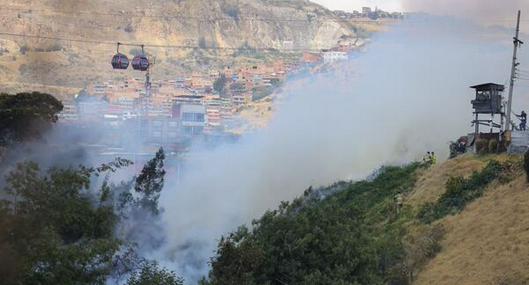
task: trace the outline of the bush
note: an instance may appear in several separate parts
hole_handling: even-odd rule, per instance
[[[476,150],[477,154],[478,154],[482,155],[487,153],[488,151],[488,142],[487,140],[479,139],[475,141],[476,146]]]
[[[474,172],[469,178],[457,177],[453,177],[449,178],[446,184],[446,191],[439,199],[436,203],[427,203],[419,210],[418,217],[423,223],[429,223],[442,218],[448,215],[457,213],[464,209],[465,206],[482,195],[486,189],[487,185],[496,179],[501,177],[503,172],[504,166],[495,160],[491,160],[488,164],[481,172]]]
[[[494,139],[493,139],[488,142],[488,152],[491,153],[497,153],[498,149],[498,141]]]
[[[134,32],[134,29],[131,23],[129,23],[124,29],[125,32],[130,33]]]
[[[224,7],[223,6],[222,10],[225,14],[232,18],[236,21],[238,22],[240,19],[240,11],[239,7],[233,5],[229,5]]]
[[[22,55],[24,55],[31,49],[25,44],[21,46],[19,50]]]
[[[145,263],[139,271],[132,274],[127,283],[127,285],[183,285],[183,279],[179,277],[173,272],[161,267],[157,263]]]
[[[296,199],[291,203],[283,201],[277,210],[267,212],[258,220],[254,221],[251,230],[244,226],[220,240],[216,254],[211,260],[211,269],[208,280],[204,280],[199,284],[405,284],[398,273],[391,273],[400,264],[404,264],[406,253],[403,246],[402,239],[406,233],[405,226],[413,217],[406,208],[396,219],[388,220],[396,193],[406,193],[415,184],[415,173],[421,166],[416,163],[407,166],[382,168],[377,176],[369,181],[340,183],[316,190],[309,188],[302,197]]]
[[[401,273],[400,277],[402,278],[406,277],[404,284],[412,282],[416,273],[418,273],[426,263],[437,255],[441,250],[441,242],[446,232],[443,226],[439,224],[431,226],[422,226],[416,229],[415,231],[404,238],[404,247],[406,254],[406,258],[399,271]],[[404,277],[402,273],[406,273]]]

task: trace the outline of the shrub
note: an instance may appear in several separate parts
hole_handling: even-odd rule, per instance
[[[134,29],[131,23],[129,23],[124,29],[125,32],[130,33],[134,32]]]
[[[22,55],[24,55],[31,49],[25,44],[21,46],[19,50]]]
[[[446,184],[446,191],[439,199],[436,203],[427,203],[419,210],[418,217],[423,223],[430,223],[451,214],[454,214],[464,209],[466,205],[482,195],[485,190],[487,185],[496,179],[501,177],[503,172],[504,166],[495,160],[491,160],[481,172],[474,172],[469,178],[457,177],[453,177],[449,178]]]
[[[236,21],[238,22],[240,19],[240,11],[239,7],[233,5],[223,6],[222,10],[225,14],[232,18]]]
[[[415,231],[404,238],[404,248],[406,253],[406,257],[399,271],[401,272],[401,278],[406,277],[404,282],[399,284],[407,284],[412,283],[414,277],[428,261],[435,257],[441,250],[441,240],[443,239],[446,232],[444,228],[441,224],[430,226],[420,226]],[[407,273],[404,277],[402,273]]]
[[[402,241],[406,233],[405,227],[413,217],[405,208],[400,215],[394,219],[388,220],[396,193],[406,193],[415,183],[415,173],[421,166],[417,163],[401,167],[383,167],[375,178],[369,181],[345,182],[314,190],[310,187],[302,196],[291,203],[283,202],[276,210],[268,212],[252,223],[252,228],[242,227],[220,240],[215,256],[211,260],[211,269],[208,280],[204,280],[199,284],[397,284],[407,284],[398,271],[406,256]],[[435,250],[428,246],[428,251]]]
[[[484,154],[486,154],[488,150],[488,142],[487,140],[479,139],[475,141],[476,147],[476,152],[481,155]]]
[[[488,142],[488,152],[491,153],[496,153],[498,150],[498,141],[494,139],[493,139]]]

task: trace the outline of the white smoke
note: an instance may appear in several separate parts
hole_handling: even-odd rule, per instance
[[[522,10],[522,30],[529,34],[529,1],[525,0],[504,0],[500,1],[496,0],[402,0],[402,5],[404,10],[410,12],[424,12],[437,15],[450,15],[470,19],[478,23],[488,26],[496,25],[510,28],[514,28],[516,19],[516,14],[518,10]]]
[[[505,84],[509,74],[512,51],[512,30],[490,29],[452,18],[423,17],[411,19],[376,37],[365,52],[356,54],[348,61],[336,67],[334,71],[316,75],[307,74],[288,81],[284,89],[283,100],[277,103],[277,112],[269,127],[254,134],[246,135],[236,144],[224,145],[212,150],[195,150],[188,154],[182,176],[168,172],[167,182],[161,198],[165,231],[159,233],[168,242],[160,252],[143,253],[149,257],[165,259],[163,264],[174,269],[191,283],[208,273],[208,258],[213,255],[216,244],[220,236],[259,216],[268,209],[276,208],[279,202],[300,196],[307,187],[330,184],[338,180],[362,178],[383,164],[397,164],[420,158],[427,151],[435,151],[441,157],[446,157],[449,141],[470,132],[472,91],[467,86],[487,82]],[[59,157],[47,148],[18,149],[15,155],[53,165],[57,164],[74,165],[81,163],[95,166],[101,158],[90,157],[90,152],[77,147],[77,142],[97,141],[97,125],[76,132],[56,130],[46,139],[66,154]],[[514,107],[515,112],[529,108],[525,104],[529,98],[529,81],[519,80],[516,85]],[[527,49],[522,48],[520,58],[524,69],[529,61]],[[126,180],[136,173],[121,174]],[[71,151],[64,151],[64,145],[71,146]],[[108,134],[102,131],[101,138]]]
[[[425,17],[410,20],[377,37],[364,53],[358,54],[339,66],[334,71],[317,75],[308,75],[288,81],[284,90],[285,99],[278,104],[276,116],[269,127],[255,134],[246,136],[237,144],[224,146],[213,151],[197,151],[191,153],[182,178],[179,182],[170,180],[162,197],[168,244],[163,253],[191,283],[206,274],[208,258],[213,255],[219,237],[258,216],[268,209],[275,208],[281,200],[288,200],[300,195],[309,186],[325,185],[343,179],[354,179],[363,177],[382,164],[398,164],[419,158],[427,151],[433,151],[446,158],[449,141],[470,132],[472,91],[468,87],[474,84],[489,82],[505,83],[510,69],[511,43],[512,35],[503,31],[486,29],[466,22],[448,18]],[[519,86],[515,106],[522,100],[522,91],[527,92],[528,87]],[[528,58],[525,50],[521,57]]]

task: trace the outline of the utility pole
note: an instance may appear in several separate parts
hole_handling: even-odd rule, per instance
[[[517,19],[516,31],[514,39],[514,49],[512,63],[511,75],[510,79],[509,94],[507,105],[507,115],[506,113],[507,118],[505,128],[506,132],[511,130],[512,96],[513,97],[514,82],[516,78],[516,69],[519,64],[517,61],[517,55],[518,47],[524,43],[519,39],[520,24],[521,12],[519,9]]]

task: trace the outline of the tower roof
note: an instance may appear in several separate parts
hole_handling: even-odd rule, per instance
[[[469,87],[475,89],[478,91],[487,90],[493,90],[504,91],[505,87],[506,86],[494,83],[484,83],[486,84],[481,84]]]

